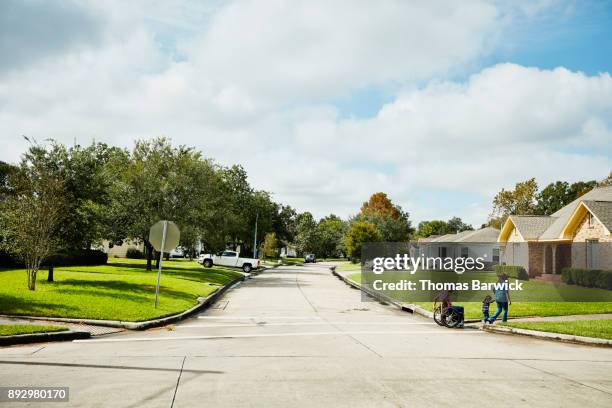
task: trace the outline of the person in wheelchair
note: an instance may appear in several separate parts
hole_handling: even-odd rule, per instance
[[[445,290],[437,294],[434,300],[434,304],[433,308],[434,320],[437,324],[451,328],[464,328],[464,306],[453,305],[451,301],[451,295],[449,291]]]

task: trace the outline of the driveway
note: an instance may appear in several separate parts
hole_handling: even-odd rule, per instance
[[[549,342],[536,339],[484,333],[476,330],[452,330],[439,327],[427,320],[372,301],[363,301],[360,292],[350,288],[333,276],[324,264],[310,264],[302,267],[283,267],[267,271],[231,290],[212,309],[173,327],[140,332],[125,332],[90,340],[0,349],[0,383],[5,386],[70,386],[70,406],[157,407],[202,407],[206,406],[325,407],[429,407],[436,406],[469,407],[484,405],[499,407],[568,407],[573,406],[612,407],[612,349]]]

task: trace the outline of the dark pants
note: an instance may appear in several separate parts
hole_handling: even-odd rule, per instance
[[[508,302],[501,302],[497,301],[496,303],[497,305],[497,309],[495,313],[489,320],[490,322],[494,322],[497,318],[502,312],[503,309],[503,314],[502,321],[505,322],[507,321],[508,313]]]
[[[483,320],[486,322],[489,318],[489,310],[483,310]]]

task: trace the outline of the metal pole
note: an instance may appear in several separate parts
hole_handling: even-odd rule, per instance
[[[167,229],[168,221],[164,221],[164,224],[161,245],[160,258],[159,260],[157,280],[155,296],[154,306],[156,309],[158,302],[158,296],[160,284],[161,271],[162,267],[163,256],[165,244],[166,237],[167,233]]]
[[[258,215],[258,211],[256,214],[255,230],[254,239],[253,258],[257,259],[257,231]]]

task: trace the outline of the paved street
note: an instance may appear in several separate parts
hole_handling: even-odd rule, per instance
[[[471,407],[478,405],[500,407],[612,407],[612,350],[485,333],[475,330],[452,330],[441,328],[424,319],[375,302],[363,302],[359,293],[332,276],[326,266],[317,264],[300,267],[285,267],[267,271],[231,290],[212,308],[201,315],[173,327],[140,332],[119,333],[85,341],[15,347],[0,349],[0,383],[5,386],[70,386],[70,406],[157,407],[217,407],[221,406],[310,407],[344,406],[349,407],[430,407],[434,406]]]

